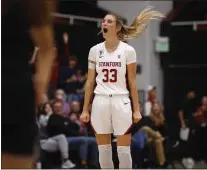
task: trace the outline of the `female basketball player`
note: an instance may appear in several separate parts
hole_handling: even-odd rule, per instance
[[[101,168],[114,168],[112,160],[111,137],[111,133],[117,136],[117,149],[119,161],[119,168],[132,168],[132,163],[130,151],[131,134],[129,130],[132,124],[132,119],[136,124],[141,118],[138,102],[138,94],[136,84],[136,54],[134,48],[123,42],[123,41],[135,38],[143,32],[147,26],[148,22],[152,19],[158,19],[164,15],[156,11],[151,11],[150,8],[146,8],[139,16],[137,16],[131,26],[125,26],[118,16],[111,14],[106,15],[102,23],[102,28],[101,28],[105,42],[96,45],[90,49],[89,56],[89,62],[88,77],[86,87],[83,111],[80,118],[85,122],[89,122],[89,106],[93,93],[95,93],[95,97],[92,104],[91,123],[96,133],[96,137],[99,148],[99,159]],[[94,90],[95,80],[97,84],[95,91]],[[129,84],[129,91],[127,88],[127,80]],[[130,94],[132,101],[130,101],[129,92]]]
[[[33,158],[33,153],[36,129],[35,102],[38,104],[42,103],[43,99],[43,95],[47,91],[47,87],[50,76],[51,68],[55,55],[53,49],[52,19],[51,14],[53,7],[53,1],[41,0],[3,0],[2,4],[2,73],[2,131],[2,168],[17,169],[28,169],[32,168]],[[29,32],[35,45],[40,47],[36,69],[35,81],[33,85],[30,67],[28,63],[30,58],[29,54],[30,52],[30,41]]]

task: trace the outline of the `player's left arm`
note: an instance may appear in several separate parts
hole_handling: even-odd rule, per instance
[[[132,64],[128,64],[127,67],[128,78],[129,86],[130,94],[132,101],[133,112],[138,111],[139,113],[139,106],[138,97],[138,93],[136,85],[136,63],[130,63]]]
[[[130,94],[132,101],[132,106],[133,112],[139,112],[138,94],[138,93],[136,85],[136,61],[137,57],[136,56],[136,52],[133,47],[129,46],[128,46],[125,51],[126,61],[127,67],[127,71],[129,87]]]

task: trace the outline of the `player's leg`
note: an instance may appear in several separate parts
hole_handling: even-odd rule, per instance
[[[114,97],[112,101],[112,106],[113,110],[112,119],[114,131],[114,135],[116,135],[117,139],[117,150],[119,161],[119,168],[122,169],[131,169],[132,167],[131,148],[130,150],[131,140],[131,136],[130,129],[132,126],[132,115],[131,104],[130,100],[127,95],[122,97],[118,96],[120,97]]]
[[[114,169],[113,161],[112,160],[112,153],[111,138],[111,134],[96,134],[96,139],[98,144],[99,156],[99,162],[102,169]]]
[[[131,169],[132,167],[131,148],[130,150],[131,140],[131,134],[129,133],[130,134],[121,135],[117,135],[117,150],[119,161],[119,168],[122,169]]]
[[[94,101],[93,99],[91,118],[91,124],[96,134],[96,138],[98,145],[99,155],[99,159],[100,165],[102,169],[112,169],[114,168],[112,158],[112,153],[111,138],[111,134],[113,131],[111,122],[110,105],[110,101],[108,97],[104,96],[95,96]]]

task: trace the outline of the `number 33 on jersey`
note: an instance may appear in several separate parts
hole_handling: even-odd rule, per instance
[[[136,53],[133,47],[121,41],[115,51],[110,53],[106,50],[105,46],[105,42],[96,45],[91,48],[90,50],[88,59],[96,63],[96,70],[97,74],[96,81],[97,85],[94,92],[97,94],[128,94],[129,92],[127,88],[126,81],[127,65],[129,64],[136,63]]]

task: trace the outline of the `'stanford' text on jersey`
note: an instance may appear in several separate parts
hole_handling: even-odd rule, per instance
[[[96,63],[96,74],[97,72],[96,81],[97,85],[94,92],[96,94],[101,94],[105,95],[112,94],[127,94],[129,93],[126,82],[127,82],[126,77],[127,65],[132,63],[136,63],[136,53],[133,47],[121,41],[115,51],[110,53],[106,50],[105,46],[105,42],[103,42],[92,47],[90,50],[88,59]]]

